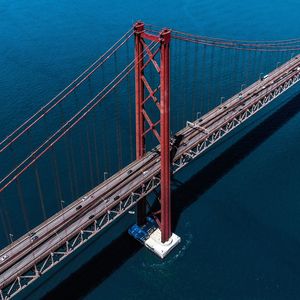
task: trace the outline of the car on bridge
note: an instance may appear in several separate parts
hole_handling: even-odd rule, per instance
[[[0,262],[2,263],[3,262],[10,257],[6,254],[4,255],[0,258]]]

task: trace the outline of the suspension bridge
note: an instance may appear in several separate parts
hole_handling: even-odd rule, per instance
[[[0,216],[1,220],[0,245],[0,294],[2,300],[11,298],[35,281],[96,235],[106,229],[121,216],[136,208],[137,224],[142,227],[147,217],[151,216],[158,226],[161,246],[168,245],[173,235],[171,225],[171,179],[174,174],[196,159],[209,148],[295,85],[300,80],[300,38],[276,41],[249,41],[212,38],[159,27],[138,22],[128,32],[56,96],[31,115],[11,133],[4,133],[0,146],[1,173],[0,182]]]

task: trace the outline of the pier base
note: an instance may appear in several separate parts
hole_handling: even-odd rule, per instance
[[[168,241],[164,243],[161,242],[161,232],[159,228],[158,228],[151,234],[150,234],[149,238],[145,240],[144,245],[154,253],[163,259],[164,258],[170,253],[172,249],[173,249],[181,242],[181,238],[175,234],[173,232],[172,234]]]
[[[161,241],[161,231],[156,222],[153,218],[148,216],[144,225],[140,226],[136,224],[132,225],[128,230],[128,233],[144,245],[150,250],[161,258],[163,259],[165,257],[181,242],[181,238],[172,232],[171,236],[167,242],[163,243]]]

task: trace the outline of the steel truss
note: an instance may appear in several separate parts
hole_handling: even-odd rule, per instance
[[[160,177],[154,174],[150,179],[137,189],[122,197],[120,201],[112,205],[108,206],[106,210],[99,215],[85,227],[84,227],[76,234],[66,238],[48,253],[46,253],[36,261],[27,270],[26,268],[22,274],[16,274],[15,280],[7,285],[7,286],[0,291],[1,300],[9,299],[15,295],[55,266],[98,233],[106,228],[114,221],[137,204],[136,203],[144,197],[149,194],[160,185]]]

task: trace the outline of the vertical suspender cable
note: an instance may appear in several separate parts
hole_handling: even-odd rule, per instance
[[[8,225],[8,227],[9,233],[14,234],[14,231],[12,226],[11,219],[7,210],[5,209],[4,213],[5,215],[6,222]],[[9,241],[10,241],[10,237],[8,236]]]
[[[114,106],[115,110],[116,133],[116,139],[118,158],[118,169],[121,169],[123,164],[122,142],[121,130],[120,125],[121,121],[120,114],[120,102],[122,98],[120,97],[119,96],[119,86],[115,88]],[[114,53],[114,57],[115,69],[116,74],[118,74],[117,64],[118,64],[116,53]]]
[[[99,152],[98,145],[97,132],[96,127],[96,123],[98,119],[96,115],[97,111],[97,107],[93,112],[92,114],[93,118],[93,131],[94,149],[95,155],[96,173],[96,179],[98,184],[100,181],[100,168],[99,155],[98,150]]]
[[[28,216],[24,200],[24,197],[22,188],[20,180],[20,178],[17,178],[16,180],[17,190],[19,201],[21,208],[24,220],[24,223],[27,231],[29,231],[29,225]]]
[[[75,197],[74,185],[72,173],[72,163],[69,150],[67,138],[65,137],[63,140],[65,153],[67,160],[67,164],[66,171],[68,174],[69,183],[70,187],[71,198],[74,199]],[[61,102],[59,105],[61,115],[61,119],[62,125],[64,124],[64,120],[65,120],[63,108]]]
[[[230,87],[229,89],[227,97],[230,97],[238,91],[239,93],[239,89],[236,88],[240,85],[238,83],[240,79],[239,72],[239,50],[233,49],[225,49],[226,53],[227,51],[227,56],[224,63],[226,64],[227,61],[230,61],[231,63],[228,69],[228,77],[230,82],[229,82],[228,86]]]
[[[104,172],[109,174],[108,175],[110,176],[112,170],[111,169],[110,159],[109,148],[109,144],[111,141],[112,140],[107,138],[107,134],[112,135],[112,132],[110,131],[108,134],[107,124],[110,120],[107,118],[106,114],[102,114],[101,116],[103,116],[102,125],[102,132],[101,130],[102,136],[102,144],[103,148],[104,164],[105,168]],[[104,68],[101,69],[102,73],[102,79],[104,83],[105,81],[105,77]]]
[[[58,164],[56,155],[55,146],[54,146],[51,148],[52,152],[52,157],[54,169],[55,179],[56,184],[55,184],[57,188],[57,197],[58,195],[57,202],[58,208],[60,209],[62,208],[62,204],[64,201],[63,194],[61,186],[61,182],[60,180]]]
[[[10,241],[9,234],[11,232],[9,227],[11,226],[7,223],[5,216],[5,213],[6,211],[3,197],[3,193],[1,193],[0,196],[0,211],[2,227],[3,229],[9,245]]]
[[[104,160],[104,172],[106,172],[109,174],[111,173],[110,164],[110,157],[108,149],[108,143],[106,137],[107,133],[108,135],[106,128],[106,120],[103,120],[101,134],[102,132],[102,148]],[[110,139],[109,140],[110,142]]]
[[[213,46],[211,46],[210,49],[210,56],[209,67],[210,71],[209,74],[208,97],[208,110],[210,110],[212,108],[211,105],[213,102],[213,86],[214,82],[213,78],[214,74],[213,68],[214,70],[214,51],[215,47]]]
[[[174,72],[173,79],[171,83],[172,84],[173,82],[173,87],[174,91],[171,91],[172,95],[172,101],[173,105],[171,107],[171,113],[172,111],[171,117],[173,120],[173,125],[171,121],[171,128],[173,132],[175,132],[180,128],[179,123],[179,109],[178,105],[180,100],[180,89],[181,85],[180,84],[182,79],[180,76],[180,55],[181,55],[180,51],[182,42],[176,39],[177,40],[174,40],[175,43],[173,48],[175,57],[172,61],[171,67]]]
[[[202,77],[202,83],[201,88],[202,90],[201,95],[202,93],[201,102],[201,110],[200,110],[202,115],[206,113],[205,105],[206,101],[206,96],[207,98],[206,91],[206,54],[207,46],[205,45],[203,46],[202,57],[202,73],[201,71]]]
[[[192,120],[195,118],[196,114],[196,99],[197,97],[196,92],[196,88],[198,85],[198,50],[199,46],[198,43],[195,43],[195,48],[194,53],[195,51],[194,64],[194,72],[192,80],[193,81],[192,90]]]
[[[188,55],[189,57],[188,50],[188,42],[185,42],[185,46],[184,63],[184,73],[183,71],[184,76],[183,81],[182,79],[184,85],[182,90],[183,92],[183,96],[182,115],[182,122],[181,126],[185,126],[184,125],[187,120],[187,102],[188,92],[189,94],[188,87],[190,85],[185,83],[188,82],[189,82],[188,69],[189,64],[188,61]]]
[[[216,94],[216,99],[219,100],[221,98],[222,94],[222,89],[221,84],[222,80],[225,80],[223,66],[223,58],[224,50],[223,48],[219,48],[218,52],[219,52],[218,58],[219,56],[219,61],[217,65],[218,67],[218,71],[216,77]],[[218,102],[217,104],[219,104]]]
[[[73,175],[74,190],[75,198],[72,199],[74,199],[78,197],[79,195],[78,189],[79,183],[77,174],[77,170],[74,157],[74,152],[72,136],[72,131],[71,131],[66,134],[65,138],[67,141],[67,143],[69,151],[71,163],[71,172]]]
[[[251,82],[255,81],[256,79],[256,69],[257,55],[257,51],[253,51],[253,57],[251,67]]]
[[[96,177],[95,175],[97,183],[101,182],[100,181],[100,173],[99,166],[100,168],[99,162],[98,145],[98,141],[96,133],[96,127],[97,119],[96,115],[98,110],[98,107],[96,107],[92,112],[92,120],[93,140],[94,149],[95,157],[96,172],[95,170]],[[92,80],[90,76],[88,79],[89,97],[89,99],[92,99],[94,94],[92,88]]]
[[[19,177],[18,179],[17,177],[16,182],[17,191],[19,202],[21,209],[24,221],[25,226],[27,231],[29,231],[29,226],[28,217],[24,201],[23,193],[20,181]],[[11,152],[13,157],[14,157],[14,161],[17,161],[15,153],[11,145],[10,144],[9,148]]]
[[[86,131],[86,141],[88,156],[89,173],[90,177],[90,188],[93,188],[94,186],[94,182],[93,167],[91,151],[90,133],[89,124],[89,119],[87,118],[85,119]]]
[[[258,76],[260,77],[264,70],[262,64],[263,58],[263,54],[265,54],[261,51],[259,52],[258,67],[258,73],[259,71]]]
[[[81,182],[80,181],[80,186],[84,186],[83,191],[86,192],[86,190],[88,187],[88,173],[86,163],[87,162],[85,154],[84,143],[84,136],[83,138],[84,130],[84,124],[82,124],[81,128],[80,126],[78,127],[79,135],[79,144],[81,160],[81,168],[82,170],[80,178]],[[80,109],[79,100],[79,98],[76,90],[74,94],[75,98],[75,102],[78,110]]]
[[[41,185],[40,177],[38,169],[37,162],[35,164],[35,171],[34,169],[35,175],[36,183],[38,191],[41,207],[43,218],[45,221],[46,219],[46,211],[44,202],[44,198]]]
[[[249,74],[250,64],[251,62],[250,57],[251,51],[246,50],[246,69],[247,69],[245,73],[246,73],[246,78],[245,83],[247,87],[249,84]]]
[[[186,42],[180,41],[178,49],[179,49],[178,62],[178,78],[179,82],[178,93],[180,95],[182,95],[183,91],[184,91],[185,81],[183,74],[183,51],[184,43]],[[182,126],[181,122],[182,104],[182,96],[179,96],[178,98],[178,102],[176,111],[176,115],[177,121],[176,128],[181,128]]]
[[[236,93],[237,90],[239,74],[239,63],[240,51],[238,49],[234,49],[234,63],[235,61],[234,68],[234,74],[233,78],[234,82],[233,83],[233,87]],[[229,51],[228,49],[227,51]]]
[[[133,108],[132,109],[133,104],[132,89],[130,83],[131,85],[131,72],[127,77],[127,82],[128,106],[129,126],[129,139],[130,157],[130,161],[131,163],[134,159],[134,155],[133,142],[134,144],[133,137],[133,110],[132,112]],[[126,45],[126,60],[127,58],[126,64],[128,64],[130,63],[129,52],[129,46],[127,42]]]
[[[51,148],[51,154],[50,152],[51,160],[51,165],[54,177],[55,186],[56,198],[57,202],[57,206],[58,210],[60,210],[63,199],[62,192],[60,184],[58,167],[57,162],[55,150],[55,146],[53,145]],[[46,128],[49,136],[49,132],[48,118],[46,115],[44,119]]]
[[[38,163],[37,160],[34,164],[34,171],[36,184],[38,192],[41,207],[43,219],[44,221],[46,218],[46,213],[44,201],[44,198],[40,181],[40,178],[38,168]],[[30,145],[31,149],[33,149],[33,144],[31,132],[31,130],[30,128],[27,132]],[[35,159],[35,154],[34,157]]]
[[[241,59],[242,57],[241,62],[241,81],[239,89],[241,89],[241,85],[245,84],[245,78],[246,80],[245,72],[245,68],[246,62],[245,64],[246,58],[246,54],[245,56],[246,51],[242,50],[241,51],[241,56],[242,54]]]

